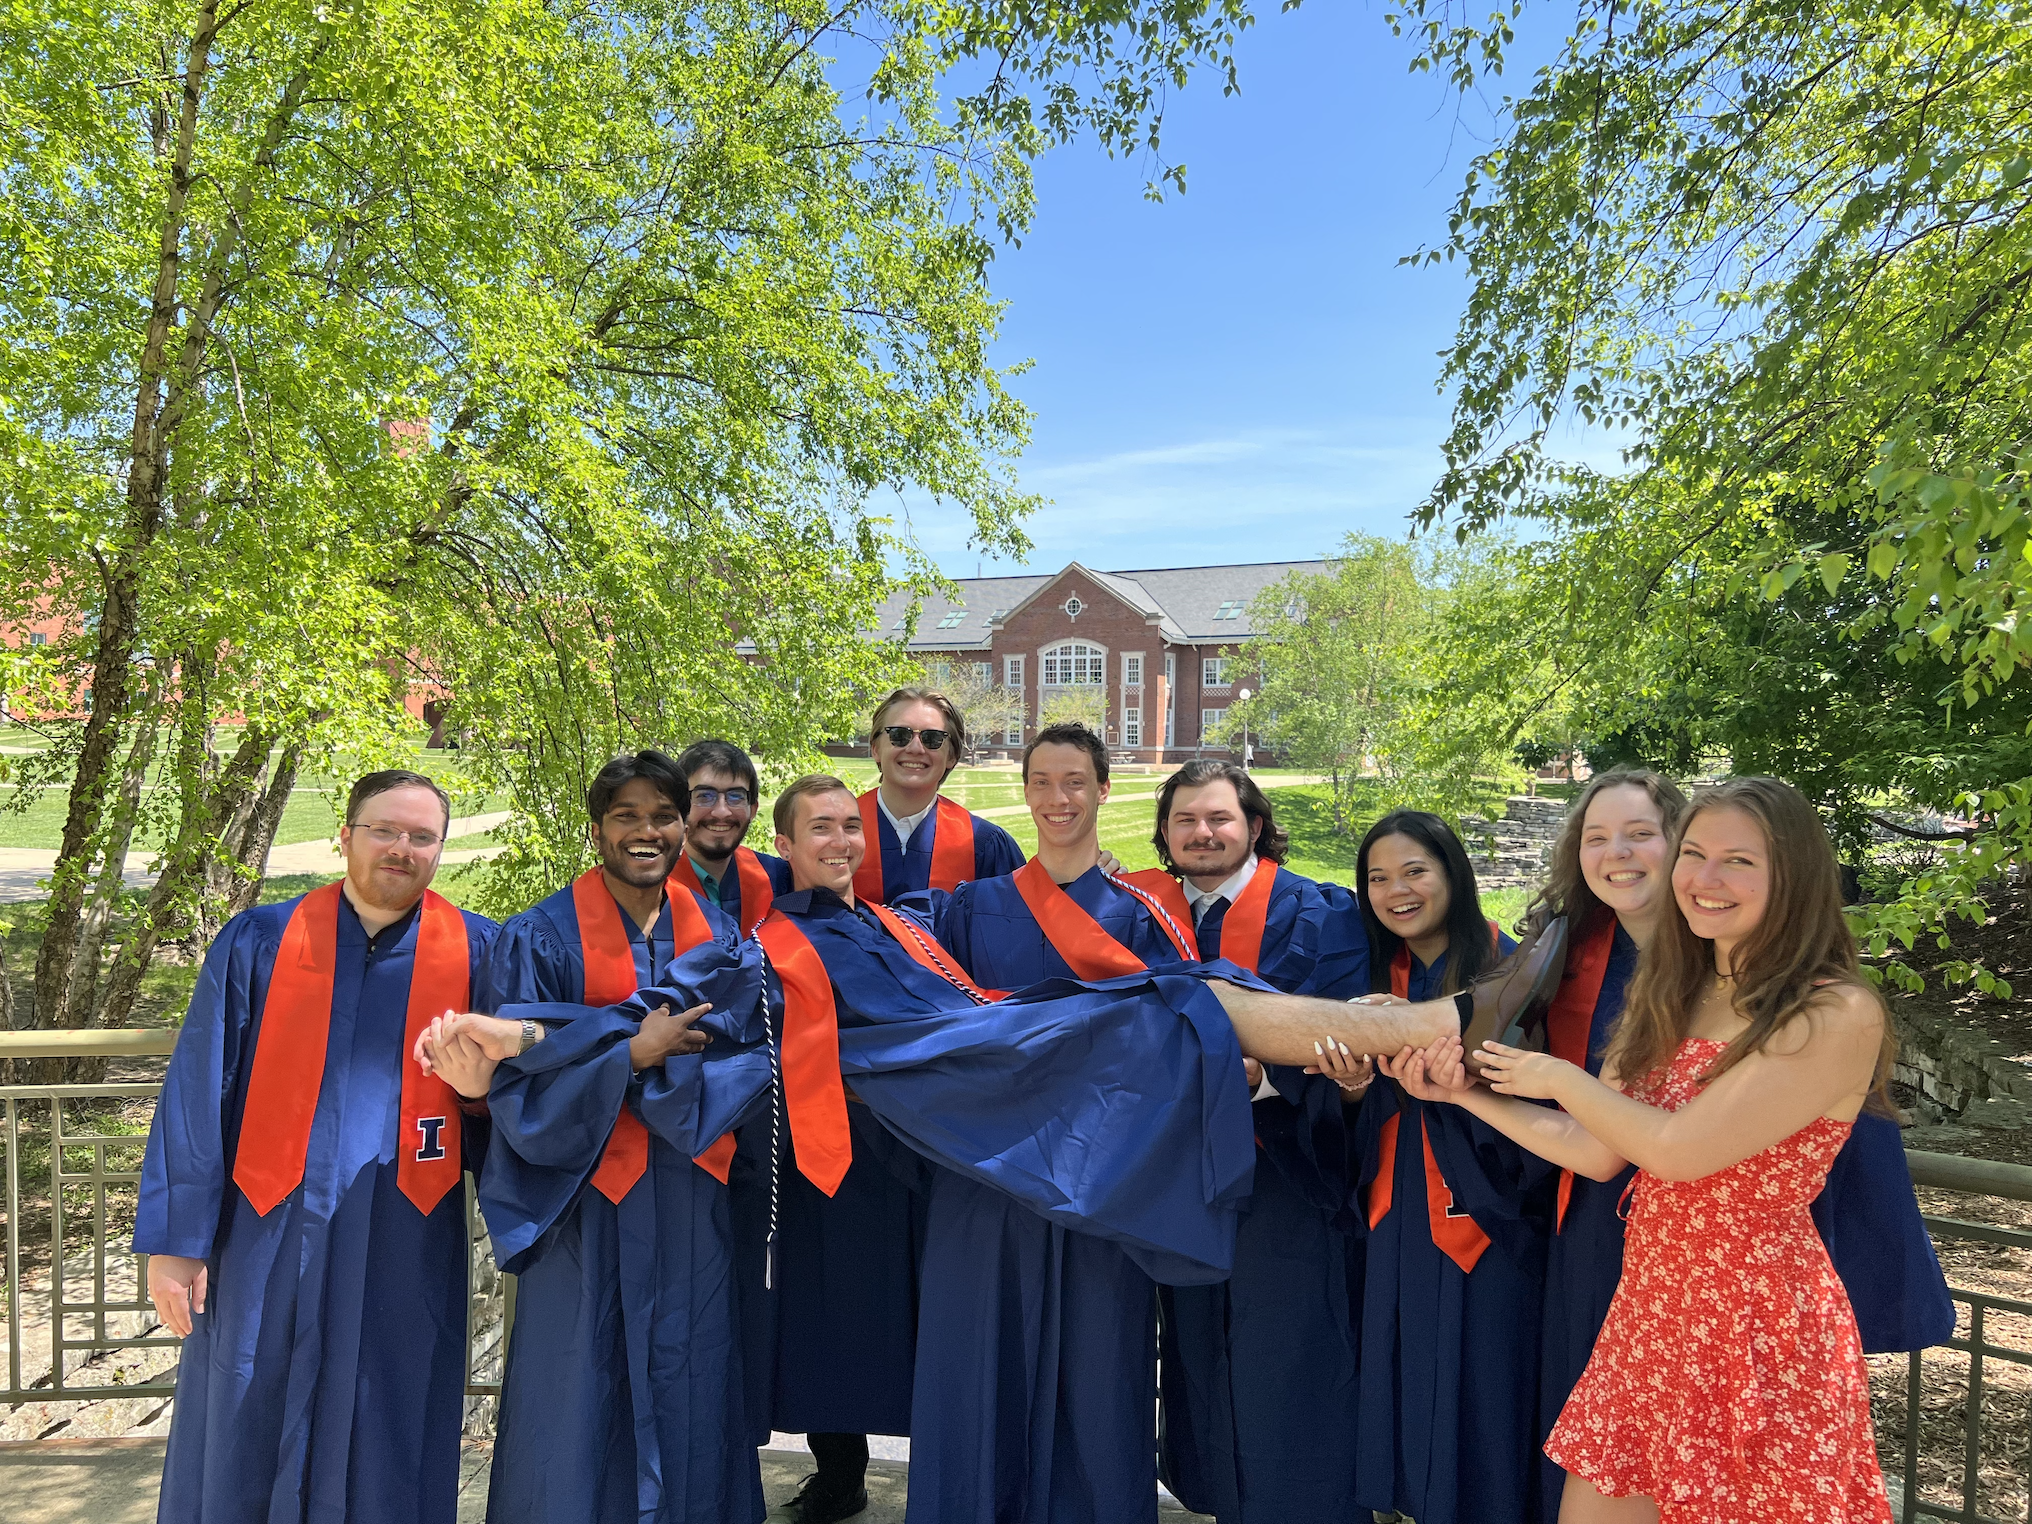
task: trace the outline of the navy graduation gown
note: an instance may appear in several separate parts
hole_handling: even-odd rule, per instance
[[[1225,1284],[1159,1288],[1161,1365],[1160,1472],[1167,1486],[1190,1509],[1229,1524],[1297,1524],[1354,1519],[1354,1450],[1360,1326],[1361,1250],[1346,1203],[1353,1182],[1340,1088],[1325,1076],[1272,1065],[1266,1072],[1279,1094],[1252,1103],[1259,1161],[1252,1198],[1237,1228],[1235,1273]],[[1343,999],[1369,992],[1367,936],[1353,892],[1279,870],[1268,907],[1258,970],[1277,989]],[[1209,909],[1197,926],[1198,948],[1207,959],[1219,957],[1228,904]]]
[[[1066,1435],[1059,1384],[1085,1382],[1083,1368],[1061,1369],[1061,1347],[1090,1365],[1094,1348],[1123,1334],[1104,1297],[1060,1306],[1066,1242],[1090,1244],[1092,1262],[1136,1270],[1147,1307],[1150,1275],[1180,1283],[1221,1279],[1232,1269],[1235,1221],[1253,1166],[1249,1111],[1233,1029],[1206,981],[1211,976],[1263,989],[1263,982],[1228,963],[1186,965],[1089,983],[1054,979],[984,1007],[909,956],[871,916],[822,891],[799,891],[779,901],[822,957],[834,988],[844,1080],[889,1132],[948,1174],[1016,1204],[1003,1221],[1013,1264],[982,1266],[962,1253],[954,1274],[987,1285],[986,1310],[1014,1319],[1008,1343],[979,1364],[927,1365],[926,1335],[933,1314],[922,1310],[913,1405],[912,1509],[917,1517],[957,1522],[975,1515],[941,1505],[947,1490],[995,1503],[990,1481],[961,1474],[977,1455],[991,1476],[1013,1472],[1013,1504],[1003,1515],[1049,1517],[1044,1488],[1023,1490],[1030,1474],[1060,1480],[1051,1497],[1081,1500],[1092,1490],[1080,1473],[1089,1456]],[[1144,1379],[1142,1502],[1155,1509],[1150,1379]],[[945,1377],[942,1399],[970,1411],[927,1426],[927,1371]],[[938,1443],[960,1429],[984,1442],[957,1456]],[[672,996],[648,988],[622,1007],[638,1010]],[[934,1286],[928,1244],[923,1309]],[[1004,1326],[989,1316],[985,1330],[991,1346]]]
[[[626,1054],[640,1011],[585,1008],[583,947],[569,887],[509,922],[488,963],[484,1008],[548,1023],[546,1040],[499,1066],[489,1098],[496,1129],[481,1202],[502,1266],[519,1276],[516,1324],[509,1348],[488,1508],[493,1524],[622,1524],[752,1524],[764,1516],[758,1461],[745,1431],[727,1190],[691,1159],[766,1100],[771,1073],[760,1016],[761,958],[716,907],[701,906],[716,935],[673,961],[669,905],[647,935],[624,913],[639,985],[663,987],[675,1011],[710,999],[712,1046],[636,1076]],[[647,1170],[617,1205],[590,1184],[623,1101],[646,1123]]]
[[[467,1255],[464,1190],[449,1191],[427,1217],[399,1192],[396,1156],[410,980],[419,918],[414,912],[370,941],[349,901],[340,900],[329,1045],[300,1186],[262,1217],[231,1180],[247,1086],[275,955],[297,900],[247,910],[229,921],[210,948],[166,1077],[145,1152],[134,1249],[206,1260],[209,1297],[184,1344],[157,1516],[167,1524],[322,1524],[369,1518],[389,1524],[453,1524],[465,1386]],[[497,927],[493,922],[462,911],[471,961],[478,966]],[[465,1120],[464,1157],[477,1169],[487,1147],[485,1122]]]
[[[892,904],[903,894],[924,892],[929,888],[938,814],[936,807],[914,829],[907,851],[900,843],[886,813],[878,807],[875,812],[878,843],[868,844],[871,851],[879,844],[885,901]],[[1025,855],[1009,831],[977,814],[971,816],[973,825],[974,879],[985,879],[1009,875],[1025,865]]]
[[[796,1167],[794,1142],[778,1089],[766,1113],[742,1127],[731,1179],[750,1438],[763,1445],[771,1432],[909,1435],[924,1210],[923,1195],[931,1167],[884,1129],[861,1100],[847,1101],[853,1158],[834,1196],[825,1196]],[[777,906],[810,935],[811,894],[778,893]],[[766,986],[772,1031],[784,1030],[782,984],[771,967]],[[773,1286],[765,1284],[773,1201],[777,1215]],[[826,895],[829,906],[845,914],[845,903]]]
[[[1566,1213],[1548,1242],[1541,1339],[1540,1397],[1536,1457],[1542,1518],[1556,1520],[1566,1472],[1543,1453],[1543,1445],[1587,1363],[1620,1279],[1625,1228],[1619,1205],[1635,1171],[1631,1166],[1606,1183],[1574,1175]],[[1618,923],[1590,1024],[1586,1068],[1597,1077],[1638,960],[1638,948]]]
[[[1408,1513],[1422,1524],[1480,1524],[1538,1518],[1534,1465],[1539,1351],[1538,1320],[1555,1175],[1541,1162],[1455,1106],[1422,1105],[1379,1076],[1365,1098],[1356,1123],[1361,1185],[1353,1205],[1366,1227],[1366,1201],[1381,1163],[1381,1128],[1392,1115],[1400,1116],[1389,1212],[1367,1234],[1357,1440],[1357,1497],[1360,1508]],[[1469,1274],[1434,1242],[1429,1219],[1422,1127],[1459,1207],[1491,1240]],[[1413,1000],[1436,997],[1444,979],[1444,956],[1428,968],[1413,961],[1408,993]]]
[[[1119,1524],[1156,1519],[1155,1306],[1152,1278],[1116,1245],[1048,1223],[972,1179],[945,1170],[930,1192],[909,1524]],[[944,907],[939,937],[970,976],[986,988],[1012,989],[1072,975],[1009,877],[961,884]],[[1114,938],[1154,968],[1177,962],[1177,952],[1142,904],[1095,868],[1064,888]]]

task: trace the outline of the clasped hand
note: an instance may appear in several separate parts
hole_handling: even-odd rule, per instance
[[[1460,1037],[1447,1035],[1424,1049],[1405,1048],[1394,1057],[1378,1059],[1379,1068],[1415,1099],[1425,1102],[1457,1102],[1472,1088],[1476,1078],[1469,1073]],[[1496,1093],[1532,1099],[1553,1099],[1561,1071],[1574,1066],[1549,1054],[1510,1047],[1491,1040],[1483,1043],[1474,1058],[1483,1082]]]
[[[420,1034],[412,1056],[425,1072],[439,1074],[460,1096],[474,1100],[486,1095],[499,1062],[522,1052],[522,1023],[479,1013],[444,1013]],[[702,1052],[712,1039],[710,1033],[695,1029],[696,1022],[711,1010],[710,1003],[702,1003],[674,1016],[667,1004],[648,1012],[628,1044],[631,1068],[638,1071],[654,1067],[670,1057]],[[542,1040],[545,1030],[539,1023],[536,1040]]]

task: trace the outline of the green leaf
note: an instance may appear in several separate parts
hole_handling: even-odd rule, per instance
[[[1831,553],[1821,557],[1817,567],[1822,584],[1830,595],[1836,592],[1851,562],[1852,557],[1843,553]]]

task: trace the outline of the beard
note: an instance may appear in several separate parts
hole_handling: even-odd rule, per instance
[[[622,882],[637,888],[646,888],[663,883],[675,863],[677,853],[663,853],[652,859],[638,859],[620,847],[608,847],[603,844],[601,857],[604,869]]]
[[[408,863],[409,877],[398,882],[382,879],[378,870],[385,865],[400,863],[402,859],[385,858],[370,866],[363,880],[349,873],[347,878],[358,897],[374,909],[386,911],[402,911],[419,901],[428,885],[429,877],[412,860]]]

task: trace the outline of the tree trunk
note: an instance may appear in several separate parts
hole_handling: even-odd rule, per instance
[[[115,961],[99,1016],[101,1025],[118,1025],[130,1016],[143,977],[160,942],[193,919],[192,908],[203,917],[203,908],[180,903],[195,889],[201,903],[207,866],[227,825],[237,813],[266,764],[272,741],[267,732],[250,725],[208,797],[194,797],[187,803],[177,839],[169,851],[163,869],[131,936]]]
[[[303,741],[288,744],[276,760],[268,786],[247,814],[238,840],[230,846],[235,859],[253,872],[239,878],[227,897],[224,913],[226,920],[257,903],[265,879],[267,858],[289,799],[304,751]]]
[[[197,117],[218,25],[216,0],[202,0],[189,50],[159,238],[157,275],[143,342],[129,450],[124,530],[107,571],[91,672],[90,709],[71,786],[64,829],[34,981],[37,1023],[44,1028],[75,1028],[85,1024],[90,1008],[72,998],[71,975],[78,952],[87,874],[101,822],[115,745],[128,707],[128,686],[139,634],[140,572],[161,526],[167,443],[175,424],[163,406],[170,334],[178,311],[181,247],[190,192]]]
[[[144,716],[131,746],[98,879],[81,917],[81,931],[70,974],[71,999],[87,1013],[80,1025],[89,1027],[97,993],[105,935],[124,889],[124,865],[138,819],[147,770],[151,764],[159,725],[154,715]],[[153,683],[140,697],[142,706],[152,705],[160,689]]]

